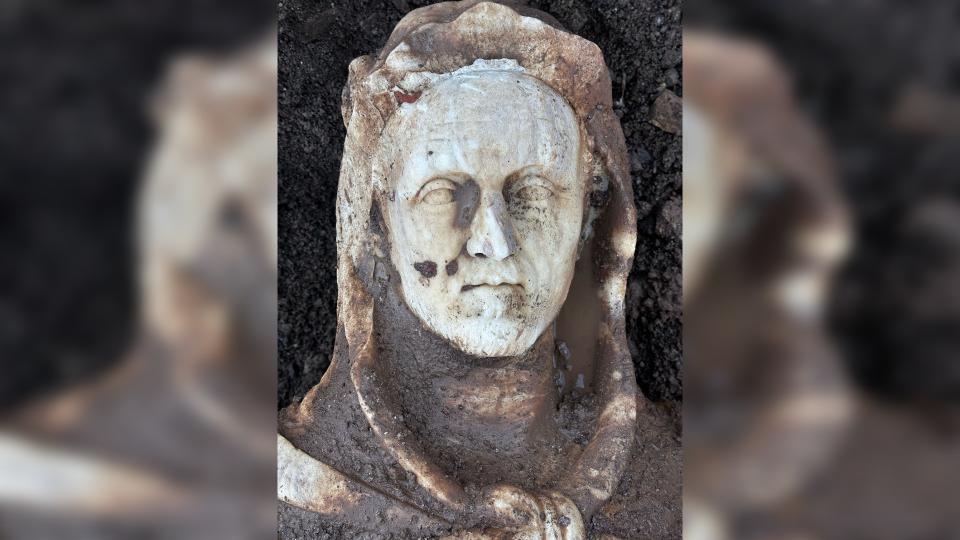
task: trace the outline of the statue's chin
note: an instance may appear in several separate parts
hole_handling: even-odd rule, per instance
[[[524,322],[502,318],[471,317],[454,321],[431,321],[428,325],[432,331],[450,342],[458,349],[472,356],[481,357],[505,357],[518,356],[528,351],[534,344],[546,326],[537,322]]]
[[[545,294],[529,294],[521,288],[512,287],[478,288],[452,298],[442,295],[429,296],[421,291],[403,288],[404,300],[412,312],[426,328],[466,354],[477,357],[509,357],[522,355],[530,349],[552,321],[558,310],[551,305],[541,301],[539,310],[532,309],[531,297],[538,298]]]

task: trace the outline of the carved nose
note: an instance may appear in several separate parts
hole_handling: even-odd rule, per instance
[[[506,210],[506,204],[502,195],[498,192],[491,193],[484,194],[483,199],[471,225],[469,238],[466,245],[468,254],[475,257],[502,260],[516,252],[516,240],[511,222]]]

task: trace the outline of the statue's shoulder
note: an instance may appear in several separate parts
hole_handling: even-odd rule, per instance
[[[345,363],[334,363],[322,380],[301,399],[281,411],[278,424],[279,433],[301,452],[341,473],[374,486],[388,486],[396,483],[390,465],[394,460],[375,435],[361,409],[357,392],[349,377]]]

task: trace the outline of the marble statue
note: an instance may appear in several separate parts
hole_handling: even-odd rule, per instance
[[[613,495],[630,463],[637,430],[638,393],[624,329],[624,295],[636,238],[635,210],[623,135],[611,105],[611,81],[601,52],[595,44],[563,30],[551,16],[520,6],[471,0],[435,4],[412,12],[400,21],[382,52],[353,61],[341,105],[347,132],[337,198],[338,296],[337,340],[330,368],[306,397],[281,412],[278,441],[278,492],[285,526],[342,538],[586,538],[589,520]]]

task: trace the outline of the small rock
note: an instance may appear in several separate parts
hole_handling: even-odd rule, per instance
[[[642,201],[637,202],[637,214],[639,220],[647,216],[652,211],[653,205],[646,201]]]
[[[576,33],[580,31],[589,21],[588,16],[581,10],[575,10],[573,14],[569,16],[567,20],[565,21],[570,30]]]
[[[662,62],[661,62],[664,67],[672,67],[677,66],[680,62],[682,58],[682,54],[681,50],[677,49],[673,49],[665,52],[662,58]]]
[[[630,160],[631,172],[634,173],[640,172],[647,168],[647,167],[653,159],[647,150],[643,148],[638,148],[630,151]]]
[[[664,90],[657,98],[653,104],[652,117],[650,121],[653,125],[668,133],[675,134],[679,134],[681,130],[682,112],[682,99],[672,92],[668,90]]]
[[[678,161],[679,145],[668,145],[663,151],[661,158],[661,162],[663,170],[667,171],[671,170],[676,162]]]
[[[656,221],[656,231],[659,236],[664,237],[673,237],[678,236],[681,228],[682,216],[682,206],[679,198],[672,198],[663,205]]]
[[[676,86],[679,82],[679,74],[675,68],[671,68],[665,71],[664,77],[664,81],[667,86],[670,87]]]

